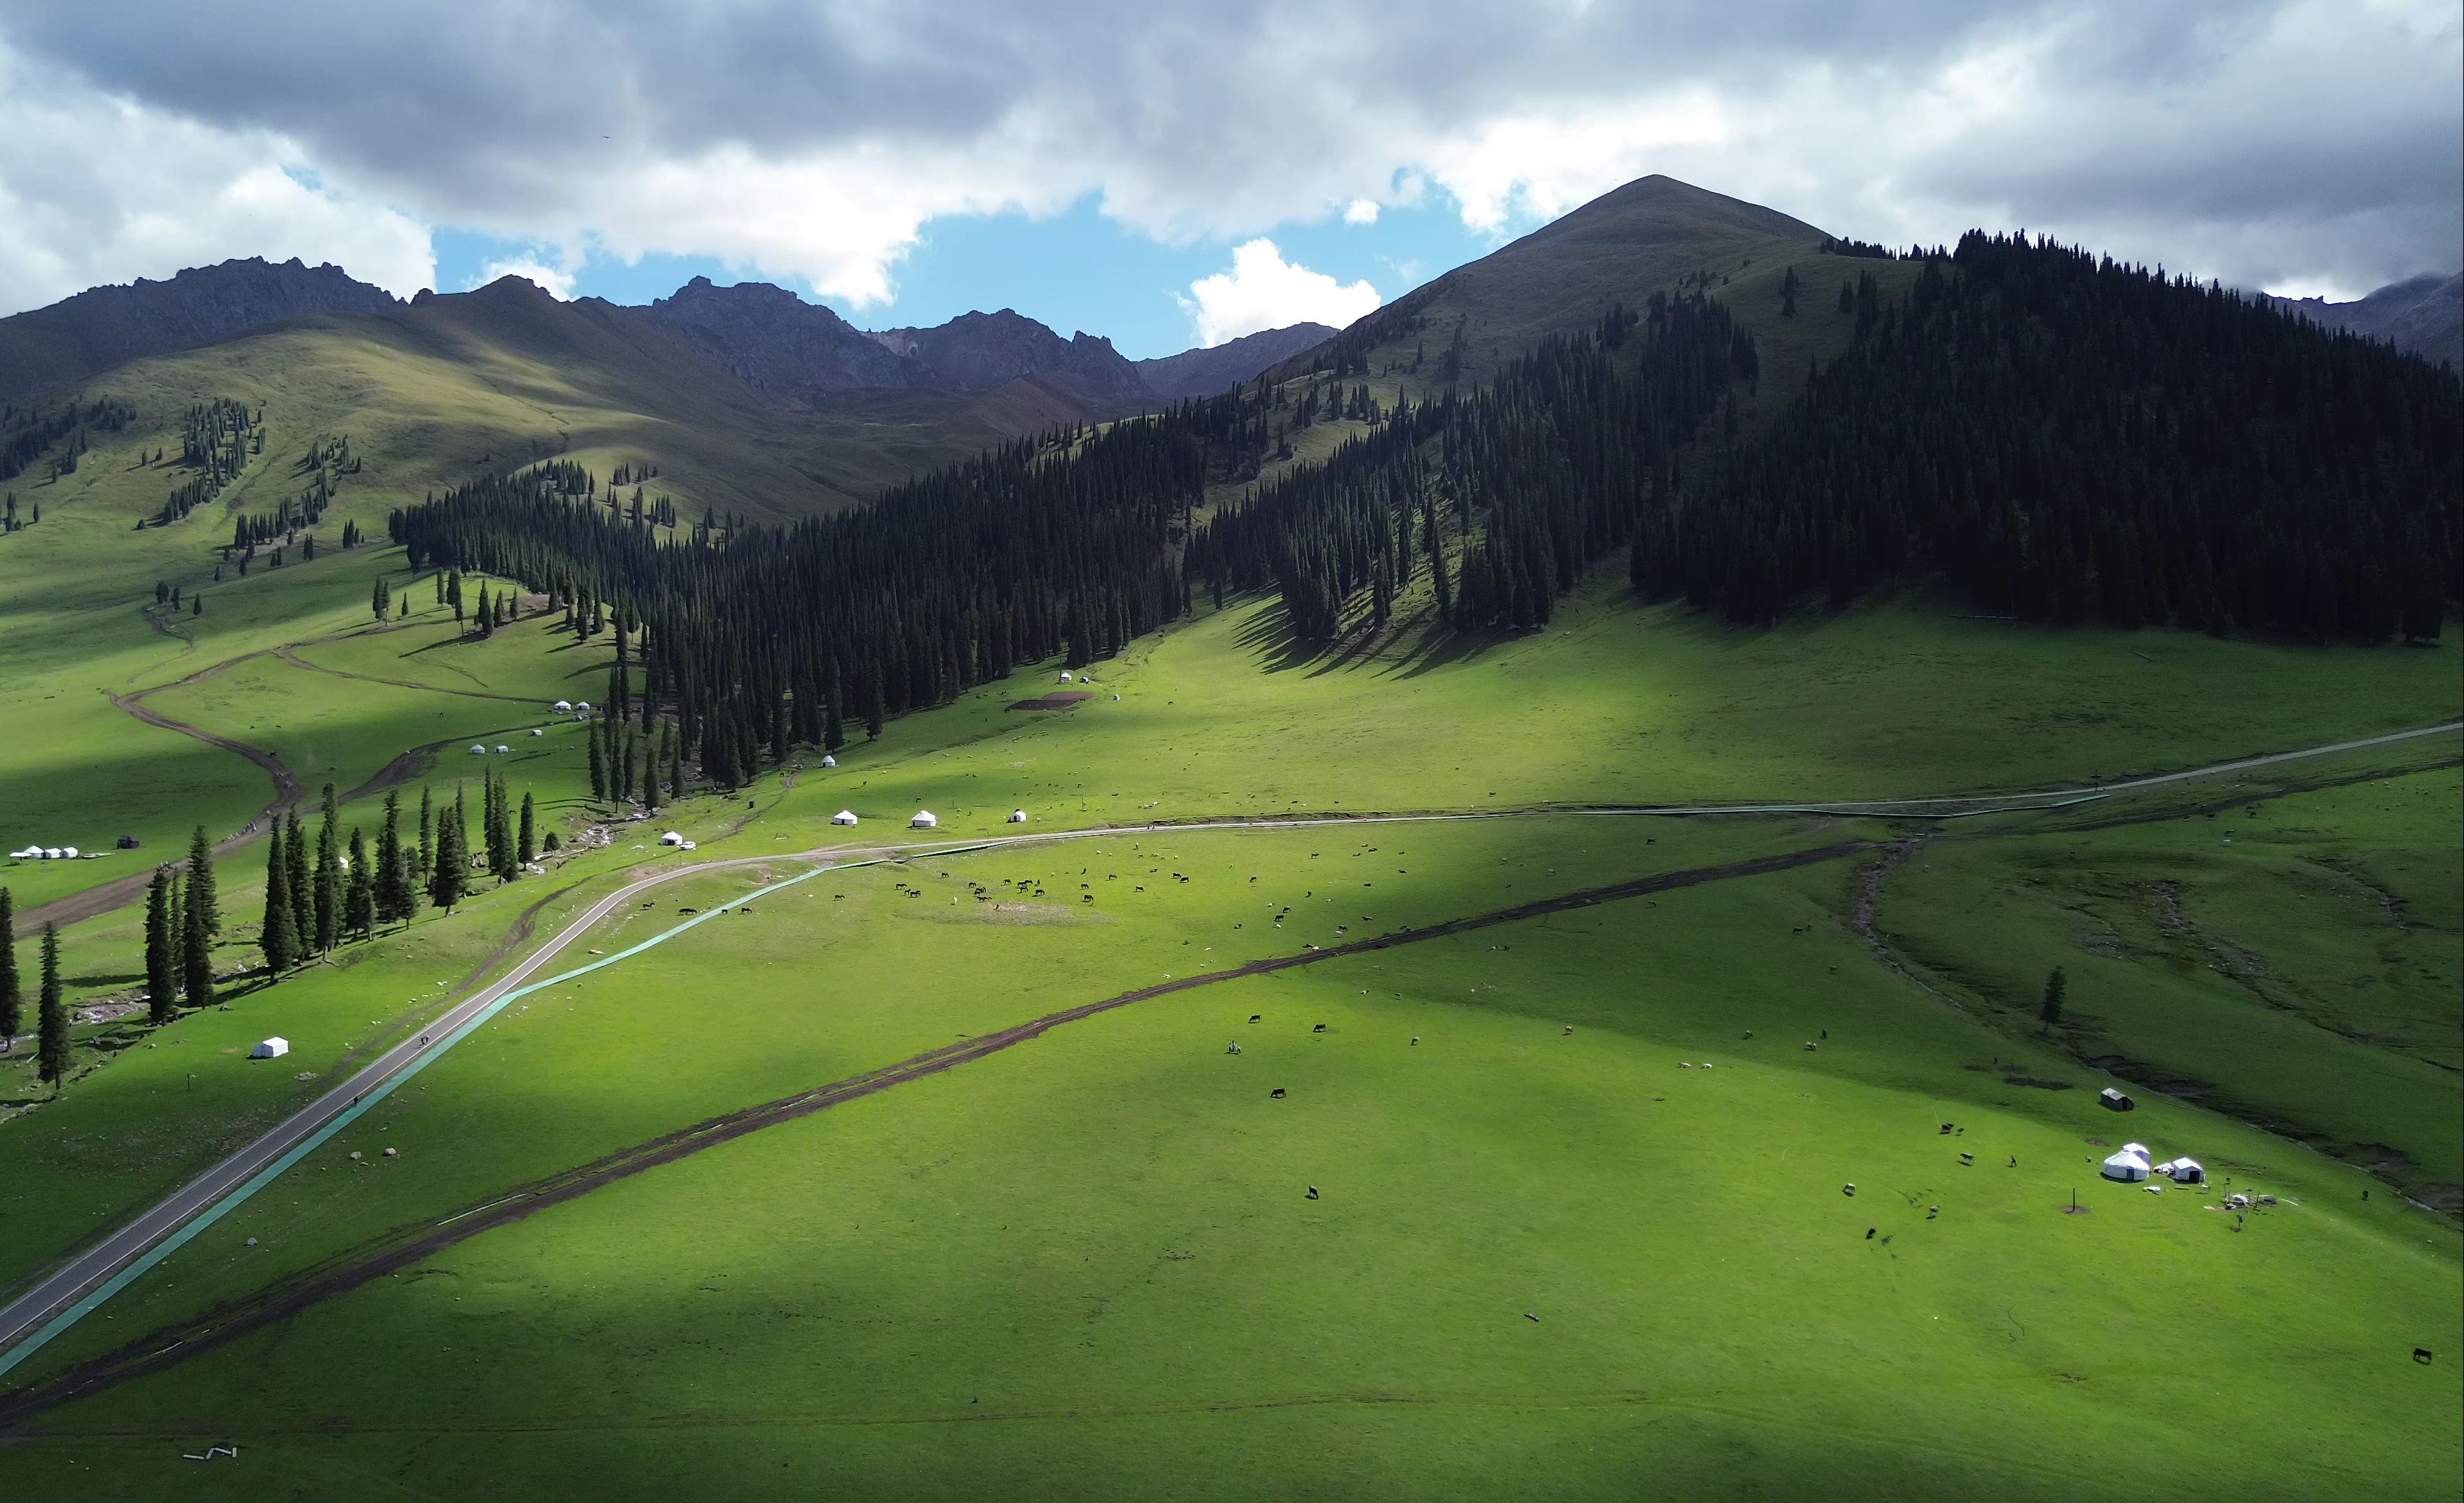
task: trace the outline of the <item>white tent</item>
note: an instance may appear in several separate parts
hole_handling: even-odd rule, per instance
[[[585,713],[589,712],[592,708],[589,702],[585,701],[581,701],[576,704],[575,708],[578,711]]]
[[[38,846],[29,846],[29,847],[10,853],[11,859],[40,859],[42,852],[42,848]]]
[[[684,842],[684,838],[677,832],[671,830],[661,835],[659,839],[659,843],[665,846],[681,846]]]
[[[1027,822],[1027,816],[1023,810],[1016,810],[1008,817],[1008,823],[1023,823]]]
[[[534,737],[539,737],[543,736],[544,732],[542,729],[535,728],[530,730],[529,734]]]
[[[2101,1172],[2105,1178],[2125,1183],[2145,1182],[2150,1175],[2150,1166],[2144,1153],[2126,1147],[2107,1157],[2103,1162]]]
[[[560,712],[570,712],[574,708],[572,702],[565,700],[560,700],[553,705],[553,709]]]
[[[72,845],[61,847],[60,854],[63,858],[71,860],[79,859],[79,849]]]
[[[825,769],[835,769],[838,765],[834,755],[825,754],[819,764]]]
[[[272,1036],[261,1041],[251,1050],[251,1058],[277,1058],[285,1056],[291,1051],[287,1039],[279,1036]]]
[[[919,810],[911,819],[911,828],[929,829],[937,827],[937,817],[929,811]]]
[[[831,822],[838,826],[855,826],[858,822],[858,817],[849,811],[843,810],[834,816]]]
[[[495,747],[495,752],[499,754],[509,754],[510,749],[509,745],[500,744]]]
[[[2167,1171],[2176,1183],[2186,1185],[2203,1185],[2208,1182],[2203,1166],[2196,1161],[2186,1157],[2173,1161]]]
[[[1071,672],[1065,670],[1060,673],[1060,682],[1066,684],[1070,683],[1074,681],[1074,677]]]
[[[52,847],[44,849],[42,856],[44,860],[58,860],[63,858],[64,854],[61,848]]]
[[[486,747],[482,744],[473,744],[469,750],[471,754],[486,754]]]

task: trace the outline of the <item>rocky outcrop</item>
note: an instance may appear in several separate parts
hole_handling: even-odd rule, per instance
[[[669,298],[656,300],[641,313],[702,348],[744,382],[768,394],[811,403],[830,392],[854,389],[911,386],[909,363],[825,306],[806,302],[788,290],[760,282],[720,287],[698,275]]]
[[[385,313],[403,306],[391,294],[357,280],[331,264],[309,268],[297,258],[276,264],[251,258],[181,271],[168,280],[97,287],[53,305],[0,319],[0,401],[14,401],[42,388],[69,383],[130,360],[212,343],[291,317],[306,315]]]
[[[1134,406],[1152,394],[1134,366],[1114,349],[1109,338],[1078,333],[1067,341],[1042,323],[1005,309],[991,314],[970,312],[935,327],[890,329],[873,336],[880,344],[909,361],[913,372],[910,384],[947,390],[987,391],[1023,378],[1036,378],[1102,410]]]

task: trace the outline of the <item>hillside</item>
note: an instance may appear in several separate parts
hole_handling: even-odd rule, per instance
[[[2464,370],[2464,273],[2444,276],[2430,274],[2389,284],[2351,302],[2330,303],[2321,299],[2271,298],[2277,306],[2330,328],[2339,328],[2393,344],[2397,349]]]
[[[1214,346],[1194,348],[1176,355],[1133,362],[1150,390],[1166,399],[1214,396],[1334,337],[1338,331],[1322,324],[1306,322],[1243,336]]]
[[[215,342],[282,319],[309,314],[386,314],[402,307],[398,299],[329,264],[308,269],[297,257],[278,265],[253,258],[182,271],[168,280],[99,287],[52,305],[0,319],[0,403],[16,401],[46,388],[70,384],[127,361]]]

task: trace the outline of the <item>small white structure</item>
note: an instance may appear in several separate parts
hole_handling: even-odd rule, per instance
[[[279,1036],[272,1036],[262,1040],[252,1049],[250,1058],[266,1059],[282,1057],[291,1051],[287,1039]]]
[[[2170,1162],[2162,1171],[2167,1173],[2175,1183],[2183,1185],[2206,1185],[2207,1177],[2203,1167],[2197,1161],[2185,1157]]]
[[[471,754],[485,755],[487,748],[482,744],[473,744],[469,750]]]
[[[575,708],[580,712],[585,714],[589,713],[592,709],[591,704],[585,700],[576,703]]]
[[[671,830],[660,835],[659,843],[664,846],[675,847],[685,844],[684,838],[677,832]]]
[[[822,759],[820,765],[825,769],[835,769],[838,765],[834,755],[825,754]]]
[[[1023,810],[1015,810],[1008,817],[1007,822],[1015,824],[1027,822],[1027,816]]]
[[[831,821],[834,826],[855,826],[859,821],[857,816],[850,811],[842,810],[833,817]]]
[[[691,839],[685,839],[680,842],[679,848],[686,851],[691,851],[697,848],[697,842]]]
[[[937,827],[937,817],[928,810],[920,810],[910,819],[911,827],[918,829],[930,829]]]
[[[79,858],[79,849],[72,845],[62,847],[58,853],[63,858],[69,860],[76,860]]]
[[[535,728],[530,730],[529,734],[534,737],[541,737],[544,733],[543,729]]]
[[[11,859],[18,860],[33,859],[40,859],[42,855],[42,848],[38,846],[29,846],[29,847],[10,853]]]
[[[560,712],[570,712],[575,708],[571,701],[560,700],[553,705],[553,709]]]
[[[1074,676],[1070,671],[1065,670],[1060,673],[1059,683],[1067,684],[1074,682]]]
[[[55,847],[44,848],[42,858],[47,860],[63,859],[65,854],[62,848]]]
[[[2150,1176],[2150,1166],[2143,1151],[2130,1144],[2107,1157],[2103,1162],[2101,1171],[2103,1177],[2123,1183],[2139,1183],[2146,1181]]]
[[[509,745],[500,744],[495,747],[496,753],[501,754],[509,754],[510,749]]]

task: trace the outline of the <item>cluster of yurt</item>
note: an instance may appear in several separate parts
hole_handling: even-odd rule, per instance
[[[2160,1164],[2151,1164],[2151,1151],[2145,1144],[2133,1142],[2126,1144],[2104,1160],[2101,1171],[2104,1178],[2127,1184],[2143,1183],[2159,1174],[2182,1185],[2205,1185],[2207,1181],[2203,1166],[2195,1160],[2188,1157],[2175,1158]]]
[[[31,845],[10,853],[11,859],[50,860],[81,859],[79,849],[74,846],[62,846],[49,847],[38,845]]]

